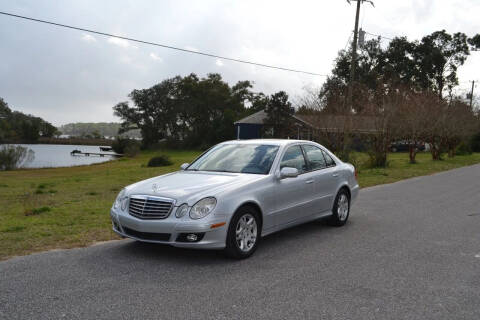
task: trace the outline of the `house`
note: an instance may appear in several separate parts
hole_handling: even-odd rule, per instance
[[[344,132],[347,125],[350,127],[350,132],[357,134],[371,134],[377,132],[382,127],[381,118],[377,118],[369,116],[352,115],[350,118],[343,115],[322,114],[310,115],[299,115],[292,115],[293,125],[288,136],[278,138],[289,138],[311,140],[318,141],[321,136],[327,136]],[[236,132],[237,139],[250,139],[274,137],[273,128],[266,123],[268,116],[264,109],[234,123]]]
[[[270,137],[274,137],[273,127],[265,123],[268,118],[268,116],[264,109],[237,121],[234,123],[236,132],[237,139],[253,139]],[[294,126],[288,136],[282,138],[290,138],[311,140],[315,129],[315,126],[300,117],[296,115],[292,115]]]

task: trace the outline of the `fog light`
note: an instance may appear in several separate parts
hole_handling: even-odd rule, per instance
[[[176,239],[177,242],[191,242],[189,243],[197,242],[201,241],[204,238],[205,232],[201,233],[179,233]]]
[[[197,241],[198,237],[196,234],[187,234],[186,238],[187,240],[192,242]]]

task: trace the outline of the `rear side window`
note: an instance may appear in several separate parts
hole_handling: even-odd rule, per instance
[[[324,157],[325,158],[327,167],[332,167],[336,165],[335,161],[324,151],[322,150]]]
[[[304,145],[302,146],[305,152],[308,164],[309,164],[309,168],[311,171],[326,168],[327,166],[324,156],[324,155],[323,151],[319,148],[311,145]]]
[[[307,168],[305,159],[302,151],[300,147],[301,146],[295,145],[297,146],[292,146],[287,149],[283,156],[280,166],[281,169],[285,167],[289,167],[296,168],[300,174],[305,172]]]

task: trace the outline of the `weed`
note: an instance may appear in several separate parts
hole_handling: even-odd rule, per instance
[[[28,210],[25,212],[25,216],[29,216],[38,215],[42,213],[51,211],[51,208],[47,206],[43,206],[43,207],[31,209],[32,210]]]

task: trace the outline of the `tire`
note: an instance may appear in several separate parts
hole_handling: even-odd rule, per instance
[[[392,146],[391,150],[394,154],[395,153],[397,152],[397,148],[393,147]]]
[[[341,189],[338,193],[335,199],[334,204],[332,211],[332,215],[329,220],[330,224],[337,227],[345,225],[348,219],[350,211],[350,195],[346,189]]]
[[[236,259],[245,259],[252,255],[255,251],[261,239],[261,226],[259,217],[259,213],[255,208],[248,206],[240,207],[232,218],[229,225],[226,241],[225,253],[228,257]],[[251,225],[249,228],[243,228],[247,225]],[[242,232],[240,233],[237,240],[237,232]],[[254,236],[253,243],[252,240],[253,235]]]

